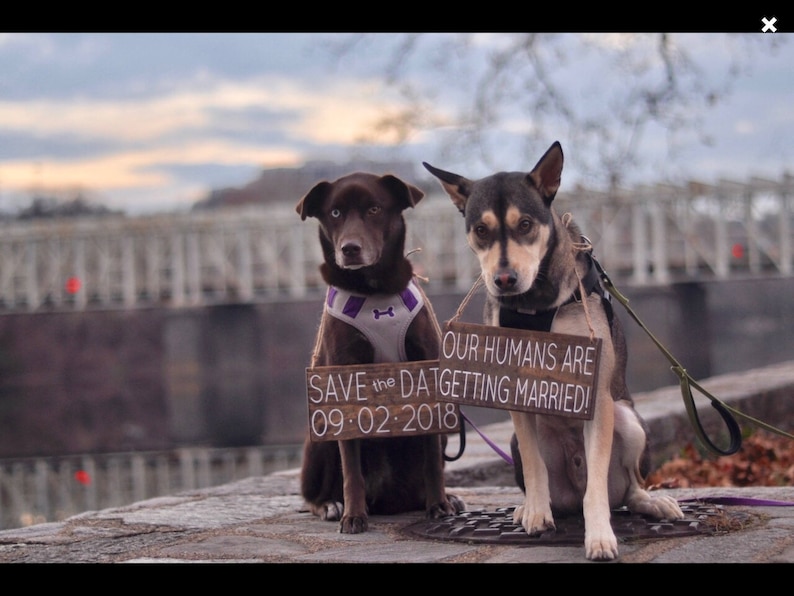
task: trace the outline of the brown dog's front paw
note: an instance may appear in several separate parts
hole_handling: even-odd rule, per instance
[[[426,512],[426,516],[431,519],[436,519],[447,516],[454,515],[466,509],[466,506],[464,501],[455,495],[449,494],[446,500],[435,504],[429,507]]]
[[[368,521],[366,516],[346,516],[348,515],[342,517],[339,528],[339,533],[356,534],[366,532],[368,529]]]

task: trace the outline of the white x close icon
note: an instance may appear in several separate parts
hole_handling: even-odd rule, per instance
[[[775,16],[770,19],[765,18],[767,17],[762,17],[761,21],[765,24],[762,28],[762,32],[776,32],[776,27],[773,25],[776,23],[777,19]]]

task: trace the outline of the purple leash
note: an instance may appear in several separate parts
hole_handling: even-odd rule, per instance
[[[508,464],[513,465],[513,461],[512,457],[501,449],[494,443],[483,433],[480,430],[466,415],[461,409],[461,414],[463,418],[482,438],[487,444],[505,460]]]
[[[794,506],[794,502],[774,500],[750,498],[734,497],[706,497],[704,498],[678,499],[678,503],[689,503],[704,502],[713,504],[732,505],[759,506]]]

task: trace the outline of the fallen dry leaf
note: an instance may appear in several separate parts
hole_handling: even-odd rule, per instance
[[[649,475],[646,480],[646,485],[649,489],[666,488],[692,488],[721,486],[732,487],[759,486],[789,486],[794,484],[794,440],[764,431],[758,431],[745,438],[739,451],[731,456],[713,456],[702,452],[692,444],[687,444],[682,450],[681,454],[667,461]]]

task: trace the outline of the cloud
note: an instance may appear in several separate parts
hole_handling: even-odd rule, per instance
[[[194,164],[233,165],[256,163],[266,163],[295,164],[300,162],[300,154],[288,148],[270,148],[259,146],[232,144],[219,140],[208,139],[202,142],[183,145],[166,145],[133,151],[108,153],[81,159],[60,158],[33,162],[27,161],[6,161],[0,170],[4,187],[29,188],[33,185],[42,188],[76,187],[114,189],[137,187],[144,188],[171,183],[174,178],[167,173],[170,167]]]
[[[28,193],[33,186],[95,190],[110,202],[160,206],[197,198],[215,188],[246,185],[264,167],[297,166],[305,160],[400,155],[416,162],[437,157],[449,127],[440,126],[475,93],[476,74],[495,45],[516,44],[520,38],[503,33],[470,35],[467,48],[455,33],[421,35],[421,47],[400,67],[398,79],[422,89],[422,105],[432,108],[432,118],[416,122],[416,132],[403,139],[377,128],[378,121],[391,114],[398,123],[405,107],[398,88],[386,84],[391,58],[404,36],[397,34],[367,34],[343,56],[338,43],[356,37],[346,34],[217,34],[172,33],[40,34],[0,34],[0,199],[7,204],[12,193]],[[751,76],[739,76],[734,94],[706,114],[707,131],[714,139],[707,162],[698,146],[683,153],[686,165],[703,175],[714,163],[757,162],[774,173],[788,164],[791,123],[791,49],[782,44],[779,52],[766,51],[769,42],[754,36],[737,45],[711,36],[676,35],[674,41],[695,55],[709,78],[729,65],[731,51],[745,56],[748,43],[757,50]],[[585,35],[586,51],[563,60],[575,35],[563,34],[537,38],[544,52],[561,53],[554,72],[577,109],[606,110],[610,90],[626,87],[599,65],[611,56],[625,67],[612,48],[639,44],[644,50],[633,56],[643,59],[653,38],[647,35]],[[526,114],[518,94],[506,118],[487,129],[499,168],[524,167],[529,159],[522,142],[533,135],[533,114]],[[656,162],[669,159],[660,144],[664,134],[656,131],[644,144]],[[463,147],[469,174],[487,166],[480,155]],[[566,169],[571,181],[577,154],[587,149],[573,143]],[[564,142],[565,128],[549,124]]]
[[[323,127],[316,127],[320,117],[341,118],[340,126],[357,127],[362,108],[367,114],[377,112],[377,107],[367,105],[368,100],[359,98],[354,106],[356,95],[373,96],[366,84],[352,83],[345,97],[337,97],[333,89],[306,88],[303,84],[285,80],[264,78],[245,82],[227,81],[206,81],[201,85],[143,99],[111,99],[87,97],[0,102],[0,130],[23,131],[38,135],[69,134],[76,138],[97,139],[111,139],[119,143],[153,141],[181,132],[201,129],[212,135],[212,127],[221,124],[213,121],[213,114],[238,112],[253,108],[266,108],[273,112],[304,113],[311,123],[298,128],[299,132],[317,140],[328,139]]]
[[[168,174],[169,167],[176,165],[258,164],[262,166],[298,165],[304,157],[299,147],[354,144],[360,136],[388,106],[377,85],[369,81],[337,81],[329,87],[317,87],[317,81],[295,81],[277,77],[261,77],[244,81],[206,79],[158,96],[132,100],[85,97],[64,100],[0,101],[0,133],[25,133],[39,138],[38,151],[26,154],[24,159],[7,159],[0,166],[0,179],[5,189],[23,190],[35,182],[39,188],[60,187],[102,188],[107,191],[128,188],[146,189],[174,183],[174,177]],[[262,133],[260,139],[254,139],[249,129]],[[48,138],[60,138],[59,144],[46,142]]]

